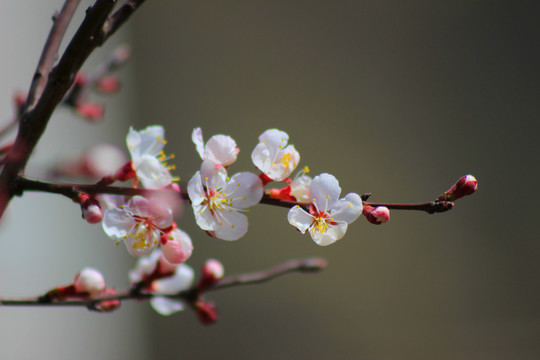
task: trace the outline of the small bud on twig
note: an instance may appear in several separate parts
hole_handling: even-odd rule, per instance
[[[465,175],[460,178],[450,189],[443,194],[441,194],[438,198],[439,201],[454,201],[464,196],[470,195],[474,193],[478,188],[478,183],[475,177],[471,175]]]

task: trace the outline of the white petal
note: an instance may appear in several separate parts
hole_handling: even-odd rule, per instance
[[[324,233],[319,232],[316,227],[312,227],[309,231],[312,238],[316,244],[322,246],[326,246],[331,244],[341,239],[345,235],[347,228],[347,223],[340,223],[337,225],[330,225]]]
[[[288,213],[287,218],[290,224],[294,226],[303,234],[305,233],[308,228],[312,225],[313,221],[313,216],[308,213],[302,208],[299,206],[295,206],[290,209]]]
[[[268,148],[270,155],[273,156],[278,150],[286,147],[288,142],[289,138],[288,134],[282,131],[275,129],[269,129],[262,134],[259,138],[261,143],[265,143]]]
[[[248,172],[242,172],[234,175],[226,185],[223,190],[227,197],[233,199],[233,207],[243,209],[253,206],[259,203],[263,195],[263,187],[261,179],[255,174]]]
[[[141,157],[145,155],[154,156],[158,156],[164,146],[164,127],[157,125],[150,126],[138,132],[130,128],[129,132],[126,139],[126,143],[135,163]]]
[[[175,300],[163,297],[154,297],[150,299],[150,303],[153,309],[160,314],[166,316],[170,315],[176,312],[181,311],[184,309],[183,303],[179,300]]]
[[[135,169],[137,176],[141,182],[144,188],[151,189],[159,189],[164,187],[172,183],[172,177],[168,169],[155,157],[147,155],[143,155],[136,164],[134,161]]]
[[[243,236],[244,236],[248,229],[248,221],[246,216],[236,211],[232,210],[225,210],[223,211],[216,212],[221,224],[215,225],[215,234],[217,238],[225,240],[237,240]]]
[[[269,169],[272,163],[273,159],[270,158],[270,153],[268,148],[264,143],[259,143],[255,148],[252,153],[251,157],[253,162],[256,167],[264,173]]]
[[[204,150],[204,144],[203,139],[202,132],[201,128],[195,128],[192,133],[192,140],[196,147],[196,149],[202,159],[204,160],[204,154],[203,156]]]
[[[115,241],[119,241],[123,239],[127,235],[130,230],[135,224],[133,218],[127,215],[126,211],[118,208],[114,208],[105,212],[102,222],[102,226],[105,233]]]
[[[202,184],[207,187],[217,189],[222,188],[226,184],[227,178],[227,173],[226,169],[222,166],[210,160],[206,160],[202,163],[200,172]]]
[[[193,282],[194,278],[194,273],[193,269],[189,266],[185,264],[179,264],[173,276],[160,279],[156,280],[152,283],[152,290],[160,294],[175,294],[181,291],[186,290],[190,288]]]
[[[290,185],[291,188],[290,195],[294,197],[298,202],[304,203],[308,203],[312,200],[311,196],[310,187],[312,179],[308,175],[303,175],[294,180]]]
[[[341,192],[341,188],[339,187],[339,183],[336,178],[332,175],[324,173],[317,176],[312,180],[310,189],[311,191],[312,198],[315,199],[315,204],[319,211],[323,211],[330,210],[338,199]]]
[[[359,195],[355,193],[349,193],[343,198],[338,201],[330,213],[330,216],[337,221],[343,221],[349,224],[356,220],[362,213],[363,206],[362,201]]]
[[[290,145],[284,149],[280,150],[276,153],[275,157],[270,165],[265,172],[266,175],[273,180],[280,181],[286,179],[294,170],[298,164],[300,160],[300,156],[299,154],[292,145]]]
[[[230,136],[224,135],[215,135],[209,139],[209,140],[206,144],[204,151],[204,159],[209,159],[223,166],[227,166],[235,162],[238,154],[238,149],[236,143]]]
[[[138,246],[134,246],[135,243],[141,241],[132,237],[128,236],[124,241],[127,250],[132,256],[139,257],[148,255],[156,248],[159,243],[159,237],[157,236],[150,239],[148,244],[147,242],[145,247]],[[157,231],[155,235],[158,235]]]
[[[214,231],[218,224],[218,221],[211,212],[207,206],[193,205],[193,209],[197,225],[202,229],[206,231]]]
[[[194,207],[198,205],[205,200],[205,193],[201,181],[201,176],[199,170],[190,180],[187,187],[188,194]]]
[[[160,249],[155,249],[150,255],[145,257],[141,257],[137,260],[135,268],[129,271],[130,284],[134,284],[140,282],[144,276],[150,275],[155,270],[162,253]]]

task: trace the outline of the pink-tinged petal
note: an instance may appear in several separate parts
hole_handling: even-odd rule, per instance
[[[205,192],[201,182],[201,176],[199,171],[189,180],[187,188],[188,194],[193,206],[196,206],[202,203],[205,199]]]
[[[175,294],[181,291],[189,289],[192,285],[194,278],[194,273],[193,269],[189,266],[185,264],[179,264],[173,276],[168,277],[156,280],[152,283],[152,290],[157,293],[162,294]]]
[[[234,175],[223,189],[223,193],[227,194],[227,198],[232,199],[232,207],[243,209],[253,206],[259,203],[263,195],[263,187],[261,179],[255,174],[248,172],[242,172]]]
[[[270,168],[272,163],[273,159],[270,158],[270,153],[268,148],[264,143],[259,143],[255,148],[252,153],[251,157],[253,162],[256,167],[264,173]]]
[[[206,187],[214,189],[218,189],[223,187],[226,183],[227,179],[227,173],[226,169],[222,166],[210,160],[206,160],[202,163],[200,172],[202,184]]]
[[[113,208],[105,212],[102,224],[104,232],[115,241],[119,241],[123,239],[135,225],[135,222],[132,217],[128,217],[126,211],[118,208]]]
[[[152,218],[153,223],[160,228],[167,228],[172,225],[173,219],[172,210],[160,202],[147,199],[141,196],[135,196],[130,199],[127,206],[135,214],[143,217],[148,217]]]
[[[151,189],[159,189],[164,187],[172,183],[172,176],[167,168],[155,157],[147,155],[143,155],[136,164],[134,161],[136,173],[144,188]]]
[[[343,198],[338,201],[330,213],[331,217],[335,219],[335,221],[343,221],[349,224],[356,220],[362,213],[363,207],[362,201],[359,195],[355,193],[349,193]]]
[[[169,233],[169,240],[165,244],[161,246],[162,251],[164,256],[167,261],[173,264],[177,264],[185,262],[191,255],[193,250],[192,242],[188,234],[178,229],[175,229]]]
[[[74,280],[73,284],[77,293],[88,293],[92,296],[98,295],[105,290],[106,284],[103,275],[97,270],[93,268],[84,268],[77,275]]]
[[[332,175],[324,173],[317,176],[312,180],[310,189],[311,191],[312,198],[315,199],[315,204],[319,211],[323,211],[330,210],[338,199],[341,192],[341,188],[339,187],[339,183],[336,178]]]
[[[324,233],[318,231],[316,227],[313,227],[309,229],[310,234],[313,240],[317,245],[322,246],[326,246],[331,244],[341,239],[345,235],[348,225],[345,223],[340,223],[336,225],[330,225]]]
[[[236,143],[230,136],[224,135],[216,135],[212,136],[206,144],[204,151],[204,159],[209,159],[223,166],[227,166],[235,162],[237,158],[238,150]]]
[[[289,223],[294,226],[303,234],[307,231],[314,221],[313,216],[308,213],[302,208],[299,206],[295,206],[289,210],[287,217]]]
[[[196,147],[196,151],[199,153],[200,157],[204,160],[204,144],[203,139],[202,132],[201,128],[195,128],[192,133],[192,140]]]
[[[176,312],[181,311],[185,308],[181,301],[157,296],[159,297],[154,297],[150,299],[150,303],[153,309],[161,315],[168,316]]]
[[[219,221],[215,227],[215,234],[217,238],[225,240],[237,240],[244,236],[248,229],[248,221],[246,216],[236,211],[232,210],[226,210],[224,211],[220,211],[217,217]]]

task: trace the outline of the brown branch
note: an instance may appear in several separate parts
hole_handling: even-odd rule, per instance
[[[11,199],[16,193],[14,186],[18,174],[23,172],[29,158],[43,133],[54,110],[61,101],[72,84],[76,74],[92,51],[98,46],[102,45],[112,34],[111,30],[104,30],[104,26],[116,2],[115,0],[98,0],[88,9],[85,18],[70,42],[56,67],[51,71],[44,89],[34,108],[28,110],[22,115],[16,140],[12,149],[7,155],[4,167],[0,175],[0,219]],[[129,16],[123,15],[113,22],[115,31]]]
[[[269,281],[279,276],[295,272],[307,273],[320,271],[326,268],[326,260],[315,258],[309,258],[302,260],[294,260],[286,262],[267,270],[248,274],[226,277],[218,281],[212,286],[202,289],[192,288],[172,295],[153,293],[155,292],[126,291],[118,292],[113,295],[84,299],[48,300],[44,297],[6,298],[0,298],[0,305],[5,306],[77,306],[84,307],[95,310],[100,303],[112,300],[147,300],[156,296],[165,297],[182,300],[189,302],[210,291],[220,290],[237,286],[257,284]]]
[[[60,12],[53,17],[54,22],[45,44],[35,72],[28,94],[25,107],[25,110],[31,108],[34,104],[36,98],[43,88],[57,56],[58,50],[67,28],[80,1],[81,0],[66,0]]]
[[[104,41],[114,34],[130,17],[144,2],[146,0],[128,0],[113,13],[109,18],[107,22],[104,27],[104,32],[103,41]]]

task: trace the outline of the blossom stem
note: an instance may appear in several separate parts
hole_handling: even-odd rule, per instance
[[[161,194],[166,193],[172,196],[176,196],[180,199],[188,200],[189,196],[184,189],[179,193],[172,190],[158,190],[135,188],[110,186],[97,184],[55,184],[33,180],[18,176],[14,182],[15,194],[20,196],[26,191],[37,191],[60,194],[66,196],[75,201],[76,201],[80,192],[96,195],[99,194],[109,194],[129,196],[150,196],[154,194]],[[385,206],[389,209],[394,210],[410,210],[423,211],[431,214],[444,212],[453,208],[454,203],[447,201],[437,201],[418,203],[386,203],[370,202],[364,201],[364,205],[369,205],[374,207],[381,206]],[[261,203],[280,207],[291,208],[298,205],[308,210],[309,204],[294,202],[273,198],[265,194],[261,200]]]
[[[43,306],[65,306],[69,307],[74,306],[85,307],[91,310],[96,310],[99,304],[106,301],[117,300],[147,300],[157,296],[192,301],[208,291],[220,290],[237,286],[261,283],[271,280],[279,276],[295,272],[305,273],[321,271],[326,267],[326,260],[315,258],[307,258],[309,259],[287,261],[268,270],[235,276],[225,277],[218,281],[213,285],[209,287],[201,289],[194,288],[174,294],[170,295],[159,294],[151,292],[135,291],[130,290],[119,292],[113,295],[84,299],[49,300],[44,297],[4,298],[0,298],[0,306],[34,306],[38,307]]]

